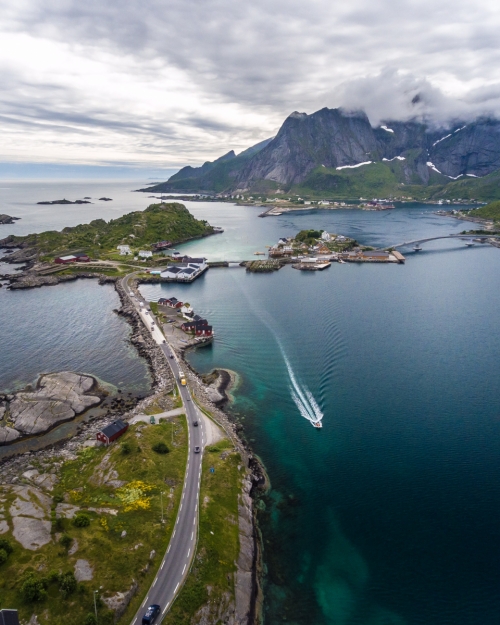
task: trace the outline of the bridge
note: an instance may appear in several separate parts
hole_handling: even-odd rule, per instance
[[[457,235],[451,234],[453,235],[448,235],[432,237],[416,240],[408,241],[394,245],[385,247],[379,249],[395,249],[406,246],[415,245],[419,248],[422,243],[443,239],[450,239],[485,240],[494,238],[495,239],[500,239],[500,235],[479,235],[471,234],[465,235],[461,234]]]

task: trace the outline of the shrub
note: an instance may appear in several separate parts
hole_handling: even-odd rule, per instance
[[[53,570],[51,570],[48,575],[47,578],[48,582],[50,583],[54,583],[59,581],[59,574],[57,571]]]
[[[88,515],[81,513],[77,513],[79,514],[76,514],[73,520],[73,525],[80,528],[89,526],[90,524],[90,518]]]
[[[132,451],[132,447],[130,443],[128,442],[124,442],[121,446],[121,452],[123,455],[127,455],[131,453]]]
[[[170,451],[167,445],[163,442],[159,442],[154,445],[153,444],[152,450],[157,453],[160,454],[166,454]]]
[[[67,534],[63,534],[60,539],[60,543],[65,549],[69,549],[73,541],[73,539]]]
[[[63,519],[60,517],[53,517],[52,522],[53,527],[54,531],[55,531],[59,532],[64,530],[64,526]]]
[[[47,580],[43,579],[37,579],[34,573],[29,573],[26,577],[21,587],[21,596],[25,603],[40,602],[46,599],[47,595],[46,588],[47,584]]]
[[[59,494],[55,494],[57,495],[54,495],[53,500],[54,504],[62,503],[64,500],[64,499],[63,495]]]
[[[10,541],[4,538],[0,538],[0,549],[2,549],[9,555],[12,553],[13,549],[12,545],[11,545]]]
[[[96,625],[97,622],[94,614],[90,613],[88,613],[83,621],[83,625]]]
[[[77,581],[72,571],[67,573],[63,574],[59,577],[59,587],[64,599],[70,595],[70,594],[74,593],[77,588]]]
[[[4,564],[7,560],[8,559],[8,555],[6,551],[4,549],[0,549],[0,565]]]

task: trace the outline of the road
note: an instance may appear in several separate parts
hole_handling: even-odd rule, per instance
[[[188,387],[178,384],[178,388],[185,407],[188,426],[188,459],[181,499],[173,534],[156,576],[140,608],[132,620],[132,625],[140,625],[146,608],[152,604],[161,605],[161,617],[154,624],[160,623],[170,607],[187,576],[196,550],[198,523],[198,511],[203,449],[206,442],[205,428],[203,415],[192,400]],[[135,275],[131,274],[122,279],[124,289],[136,308],[149,331],[153,328],[151,335],[163,351],[172,369],[175,379],[179,381],[179,374],[182,366],[168,344],[165,337],[156,323],[152,326],[151,322],[154,318],[151,311],[147,311],[147,302],[140,298],[130,296],[129,280]],[[201,453],[194,453],[195,446],[200,446]],[[196,427],[192,425],[196,420],[200,424]]]
[[[450,235],[446,235],[433,237],[410,241],[405,242],[379,249],[384,249],[396,248],[433,241],[441,239],[484,239],[484,240],[492,238],[496,239],[500,238],[500,236],[496,235],[481,235],[469,234],[465,235],[461,234],[454,234]]]

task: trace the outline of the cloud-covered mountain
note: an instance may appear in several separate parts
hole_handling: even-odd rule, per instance
[[[468,123],[456,122],[450,128],[439,129],[419,121],[387,121],[373,128],[365,112],[324,108],[310,115],[294,112],[285,121],[274,138],[261,143],[237,156],[232,151],[215,161],[198,168],[186,167],[170,178],[168,182],[157,186],[155,190],[216,191],[250,190],[266,186],[288,190],[294,186],[335,191],[335,179],[340,183],[342,176],[355,170],[361,171],[373,164],[379,164],[391,171],[396,183],[407,185],[445,184],[460,178],[481,178],[500,169],[500,121],[489,118],[479,118]]]

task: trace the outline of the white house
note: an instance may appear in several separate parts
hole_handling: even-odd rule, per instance
[[[326,241],[330,241],[331,237],[329,233],[325,231],[323,231],[321,237],[322,240]]]
[[[192,317],[194,312],[192,307],[188,304],[190,303],[185,303],[181,308],[181,314],[189,319]]]
[[[153,255],[152,251],[142,250],[140,250],[138,254],[139,257],[144,258],[151,258]]]
[[[118,245],[117,247],[118,251],[119,249],[120,255],[129,255],[131,254],[131,250],[129,245]]]
[[[208,269],[208,265],[204,259],[201,259],[201,262],[180,263],[175,265],[170,266],[161,273],[161,277],[175,281],[184,282],[191,282]]]

